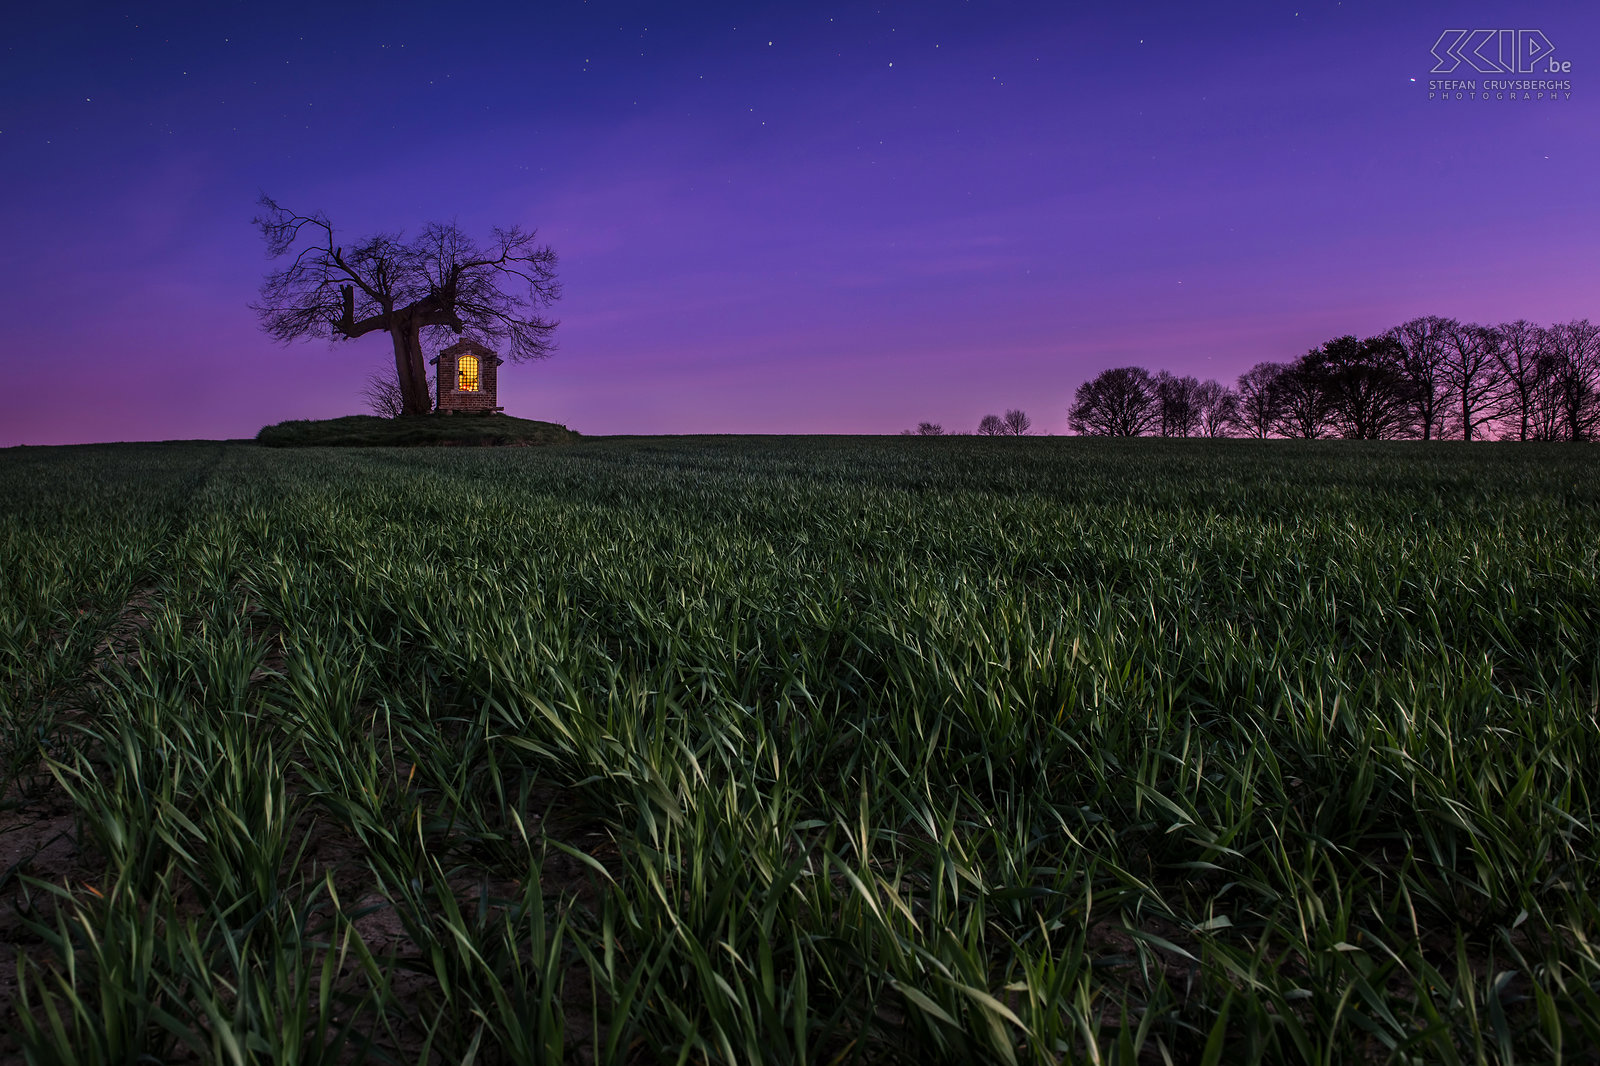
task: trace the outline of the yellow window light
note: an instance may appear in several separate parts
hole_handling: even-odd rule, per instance
[[[462,355],[458,362],[458,391],[469,392],[479,391],[479,361],[476,356],[468,355]]]

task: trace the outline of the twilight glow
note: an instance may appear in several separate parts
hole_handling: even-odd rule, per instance
[[[10,20],[0,84],[0,147],[8,193],[0,202],[0,277],[11,300],[0,445],[253,435],[263,423],[361,412],[364,379],[393,362],[385,337],[279,347],[262,334],[248,306],[270,264],[250,223],[260,191],[299,211],[324,210],[347,237],[455,218],[474,234],[520,222],[561,254],[556,356],[500,369],[499,398],[510,414],[565,423],[585,433],[811,432],[892,433],[924,419],[970,430],[985,412],[1025,407],[1038,431],[1063,432],[1073,389],[1102,368],[1130,363],[1229,380],[1260,359],[1288,359],[1339,333],[1371,334],[1422,313],[1482,322],[1600,317],[1600,202],[1593,193],[1600,162],[1600,8],[1586,4],[1304,2],[1282,4],[1115,4],[1080,10],[1057,4],[718,5],[569,3],[481,7],[206,4],[151,11],[24,12]],[[1435,41],[1449,28],[1539,27],[1572,85],[1553,99],[1429,98],[1429,79],[1503,80],[1468,68],[1433,74]]]

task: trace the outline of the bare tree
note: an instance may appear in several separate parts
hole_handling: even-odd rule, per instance
[[[1535,389],[1529,416],[1529,440],[1550,441],[1563,439],[1564,420],[1562,411],[1561,388],[1555,369],[1557,360],[1548,354],[1544,360],[1548,366]]]
[[[1326,401],[1326,417],[1331,428],[1343,438],[1372,440],[1389,439],[1408,435],[1411,419],[1410,385],[1399,366],[1400,348],[1390,335],[1359,340],[1351,334],[1326,343],[1306,357]]]
[[[1445,367],[1445,338],[1456,325],[1453,321],[1435,316],[1424,316],[1412,320],[1390,331],[1390,335],[1398,345],[1399,366],[1409,385],[1413,418],[1422,439],[1429,440],[1442,437],[1447,424],[1447,411],[1452,399]]]
[[[1232,428],[1237,422],[1239,411],[1239,395],[1215,380],[1206,380],[1199,385],[1195,395],[1198,412],[1198,431],[1208,437],[1228,437]]]
[[[1459,417],[1459,427],[1463,440],[1470,441],[1478,429],[1488,424],[1496,415],[1504,379],[1492,349],[1497,339],[1493,332],[1477,325],[1447,320],[1442,332],[1442,378],[1449,393],[1454,399],[1454,415]]]
[[[1284,364],[1273,362],[1260,362],[1238,378],[1238,411],[1236,423],[1247,437],[1265,438],[1273,431],[1280,417],[1281,393],[1278,381],[1287,368]]]
[[[1017,436],[1026,435],[1031,427],[1031,420],[1022,409],[1011,409],[1006,411],[1002,420],[1005,434]]]
[[[336,242],[332,223],[322,212],[298,216],[263,194],[255,223],[265,240],[269,257],[293,256],[287,266],[268,275],[260,289],[260,303],[252,306],[266,332],[280,342],[319,336],[348,340],[379,330],[390,335],[405,414],[426,414],[430,410],[421,331],[436,328],[471,333],[505,344],[512,360],[540,359],[552,353],[555,322],[536,313],[560,298],[554,250],[535,243],[535,231],[495,228],[488,246],[480,246],[454,223],[430,223],[409,243],[398,233],[367,236],[347,246]]]
[[[941,424],[923,421],[919,423],[913,435],[924,436],[937,436],[944,435],[944,430]]]
[[[404,414],[404,398],[397,381],[392,371],[385,370],[370,374],[362,390],[362,396],[373,413],[381,417],[395,418]],[[430,397],[434,395],[433,376],[429,373],[427,392]]]
[[[984,415],[979,424],[977,434],[989,436],[1002,435],[1006,432],[1004,423],[1000,416],[991,413]]]
[[[1320,366],[1320,349],[1312,349],[1293,364],[1288,365],[1276,380],[1278,415],[1274,429],[1283,436],[1292,438],[1315,439],[1323,436],[1328,427],[1329,405]]]
[[[1521,319],[1492,328],[1495,336],[1490,350],[1499,367],[1505,384],[1502,394],[1499,416],[1515,423],[1517,440],[1530,440],[1536,400],[1552,363],[1548,357],[1545,330],[1534,324]]]
[[[1106,370],[1077,388],[1073,405],[1069,411],[1069,422],[1074,432],[1083,435],[1118,436],[1139,436],[1158,425],[1159,414],[1155,392],[1155,382],[1148,370],[1140,367],[1124,367]]]
[[[1155,377],[1155,391],[1159,415],[1160,432],[1162,436],[1187,437],[1198,428],[1199,412],[1196,394],[1199,388],[1199,381],[1193,376],[1178,377],[1167,371],[1162,371]]]
[[[1551,392],[1558,415],[1558,432],[1561,439],[1577,441],[1594,439],[1600,429],[1600,328],[1583,319],[1554,325],[1548,329]]]
[[[395,418],[404,414],[404,398],[397,380],[392,374],[384,372],[374,372],[368,379],[362,391],[362,395],[371,411],[380,417]]]

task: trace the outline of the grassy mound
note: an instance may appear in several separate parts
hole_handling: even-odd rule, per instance
[[[581,435],[558,424],[496,414],[488,415],[432,415],[391,418],[357,415],[325,420],[291,420],[262,428],[256,438],[259,443],[276,447],[445,446],[525,446],[567,443],[579,440]]]

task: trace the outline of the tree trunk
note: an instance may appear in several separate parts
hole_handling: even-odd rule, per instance
[[[403,414],[408,415],[426,415],[432,411],[431,399],[428,394],[426,369],[423,361],[420,340],[420,327],[411,315],[397,316],[391,330],[395,355],[397,379],[403,397]]]

